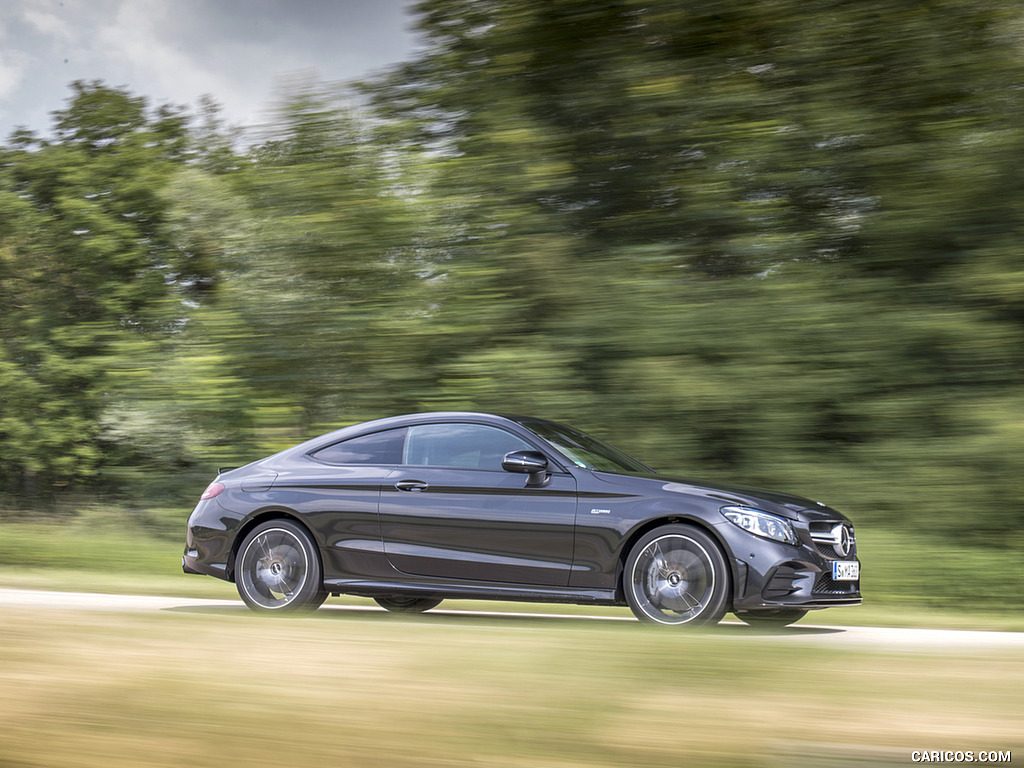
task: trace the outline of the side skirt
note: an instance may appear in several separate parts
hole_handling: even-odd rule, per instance
[[[324,580],[324,588],[337,596],[344,594],[365,597],[404,595],[450,599],[476,599],[595,605],[624,605],[616,597],[614,590],[560,588],[501,584],[478,584],[436,581],[428,582],[399,582],[335,579]]]

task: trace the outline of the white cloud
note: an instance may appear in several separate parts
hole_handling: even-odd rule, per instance
[[[113,85],[128,85],[132,91],[147,96],[153,104],[167,102],[194,105],[202,94],[212,94],[223,106],[229,121],[250,124],[255,122],[265,105],[272,76],[272,62],[282,59],[282,53],[250,41],[212,39],[197,47],[197,38],[202,39],[201,19],[195,20],[200,26],[188,40],[182,37],[181,3],[174,0],[122,0],[111,20],[96,31],[94,53],[97,58],[100,54],[119,75],[108,82]]]
[[[0,52],[0,98],[6,97],[15,91],[22,81],[24,68],[17,64],[8,61],[2,52]]]
[[[0,141],[17,124],[45,134],[54,110],[63,108],[69,95],[68,84],[75,80],[100,80],[112,87],[122,87],[156,105],[169,102],[194,107],[202,94],[211,94],[222,106],[227,121],[250,126],[265,120],[280,74],[310,70],[326,80],[351,79],[401,59],[413,44],[404,13],[412,0],[133,0],[0,0]]]
[[[158,84],[163,93],[149,94],[155,98],[190,101],[203,92],[224,90],[228,86],[216,74],[203,67],[163,33],[172,3],[165,0],[123,0],[116,12],[112,22],[97,29],[96,41],[116,70],[132,74],[132,79]]]
[[[52,13],[34,8],[28,8],[23,11],[22,18],[36,30],[42,34],[65,41],[71,41],[74,36],[71,28],[66,21]]]

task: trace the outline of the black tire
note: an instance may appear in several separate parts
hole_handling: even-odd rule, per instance
[[[640,538],[632,548],[626,562],[623,577],[623,589],[628,604],[636,617],[644,622],[663,625],[713,625],[719,622],[728,608],[730,589],[730,576],[726,559],[717,543],[708,535],[693,527],[685,525],[667,525],[651,531]]]
[[[315,611],[329,595],[322,585],[322,569],[317,548],[306,530],[297,524],[288,520],[279,519],[261,523],[247,535],[238,551],[235,572],[236,587],[241,598],[251,610],[262,613],[301,613]]]
[[[399,613],[422,613],[435,607],[441,603],[442,599],[426,598],[420,598],[408,596],[402,596],[400,597],[378,597],[374,599],[379,605],[389,611]]]
[[[757,627],[784,627],[802,619],[809,611],[798,609],[779,608],[781,609],[766,609],[747,611],[737,611],[736,616],[749,625]]]

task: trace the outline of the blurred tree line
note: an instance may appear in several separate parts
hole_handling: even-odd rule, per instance
[[[414,410],[490,409],[562,419],[599,434],[661,469],[797,490],[847,509],[861,522],[1020,545],[1024,461],[1024,180],[1015,163],[1024,156],[1024,16],[1011,0],[605,0],[425,0],[415,10],[424,45],[412,61],[353,88],[295,78],[258,143],[243,147],[209,100],[195,114],[95,82],[76,82],[47,139],[19,130],[0,149],[0,492],[12,506],[88,489],[189,502],[219,466],[246,462],[337,425]]]

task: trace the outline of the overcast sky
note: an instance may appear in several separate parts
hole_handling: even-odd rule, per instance
[[[65,107],[71,81],[97,79],[148,98],[151,105],[169,102],[194,107],[199,96],[208,93],[223,106],[227,121],[250,126],[262,122],[280,77],[312,69],[321,80],[351,80],[409,57],[415,42],[408,13],[411,0],[0,0],[0,143],[19,125],[43,136],[50,132],[51,112]]]

